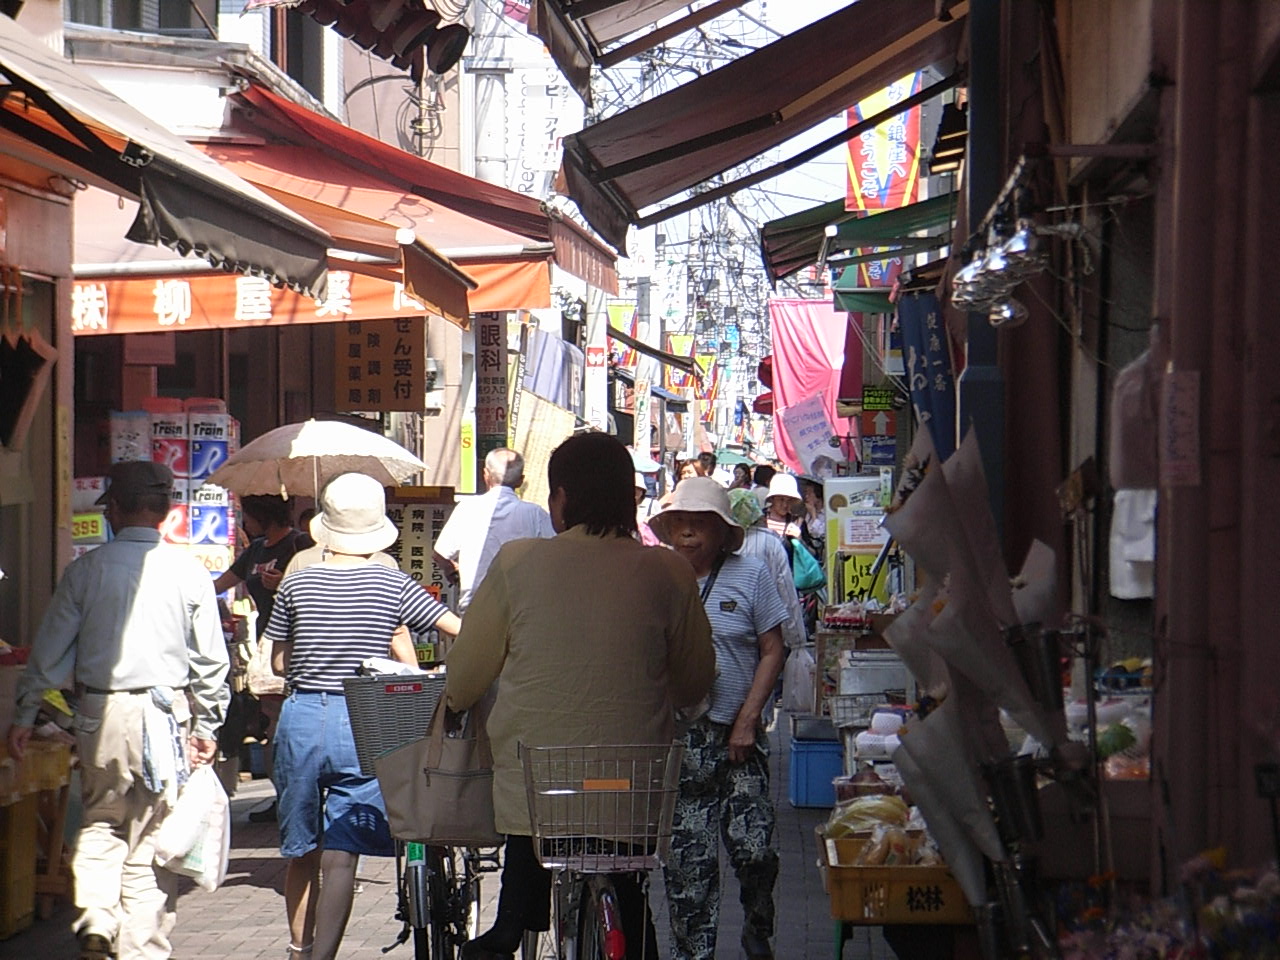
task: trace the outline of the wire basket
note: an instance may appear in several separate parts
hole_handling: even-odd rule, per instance
[[[374,759],[426,735],[433,714],[445,686],[445,676],[435,674],[423,675],[382,675],[345,678],[343,682],[348,711],[361,772],[364,776],[375,776]]]
[[[833,725],[839,728],[860,726],[864,727],[868,726],[875,709],[890,701],[882,691],[874,693],[838,694],[828,696],[827,701]]]
[[[674,803],[678,790],[683,745],[676,743],[620,746],[520,747],[536,854],[541,864],[548,869],[571,869],[585,874],[655,870],[670,850]]]

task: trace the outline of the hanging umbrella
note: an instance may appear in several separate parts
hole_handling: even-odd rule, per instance
[[[731,467],[738,464],[754,465],[757,462],[751,458],[730,449],[722,449],[716,453],[718,464]]]
[[[341,473],[356,472],[366,474],[386,486],[395,486],[426,468],[426,464],[403,447],[377,433],[339,421],[318,421],[312,420],[278,427],[257,438],[240,450],[208,478],[207,483],[228,489],[239,495],[314,496],[327,480]]]

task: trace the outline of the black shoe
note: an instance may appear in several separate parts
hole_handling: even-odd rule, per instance
[[[101,934],[88,932],[80,934],[78,938],[79,944],[79,960],[111,960],[115,955],[109,938]]]
[[[248,815],[248,820],[255,823],[272,822],[277,821],[278,817],[277,800],[273,799],[268,806],[250,811]]]
[[[759,937],[748,932],[744,932],[741,941],[743,952],[747,960],[773,960],[774,956],[772,949],[767,939]]]
[[[481,942],[481,937],[466,942],[461,946],[459,954],[460,960],[514,960],[514,952],[499,952],[486,948]]]

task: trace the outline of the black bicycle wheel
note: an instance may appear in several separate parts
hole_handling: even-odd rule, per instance
[[[590,882],[583,884],[579,913],[578,935],[578,960],[608,960],[605,941],[605,934],[601,898],[606,895],[605,889]]]
[[[429,878],[429,921],[431,960],[454,960],[455,953],[454,944],[454,906],[467,896],[467,892],[458,890],[453,852],[451,848],[429,847],[428,852]]]

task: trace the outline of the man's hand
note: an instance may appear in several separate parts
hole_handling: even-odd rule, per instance
[[[189,740],[190,763],[193,768],[212,762],[217,752],[217,739],[208,739],[193,735]]]
[[[728,741],[730,762],[734,765],[740,765],[748,760],[755,749],[758,719],[751,715],[745,715],[740,712],[733,725]]]
[[[27,745],[33,735],[33,727],[29,725],[22,725],[14,724],[9,729],[7,737],[7,749],[10,756],[16,761],[21,761],[24,757]]]
[[[284,571],[273,568],[260,572],[260,579],[263,586],[267,591],[275,593],[284,575]]]

